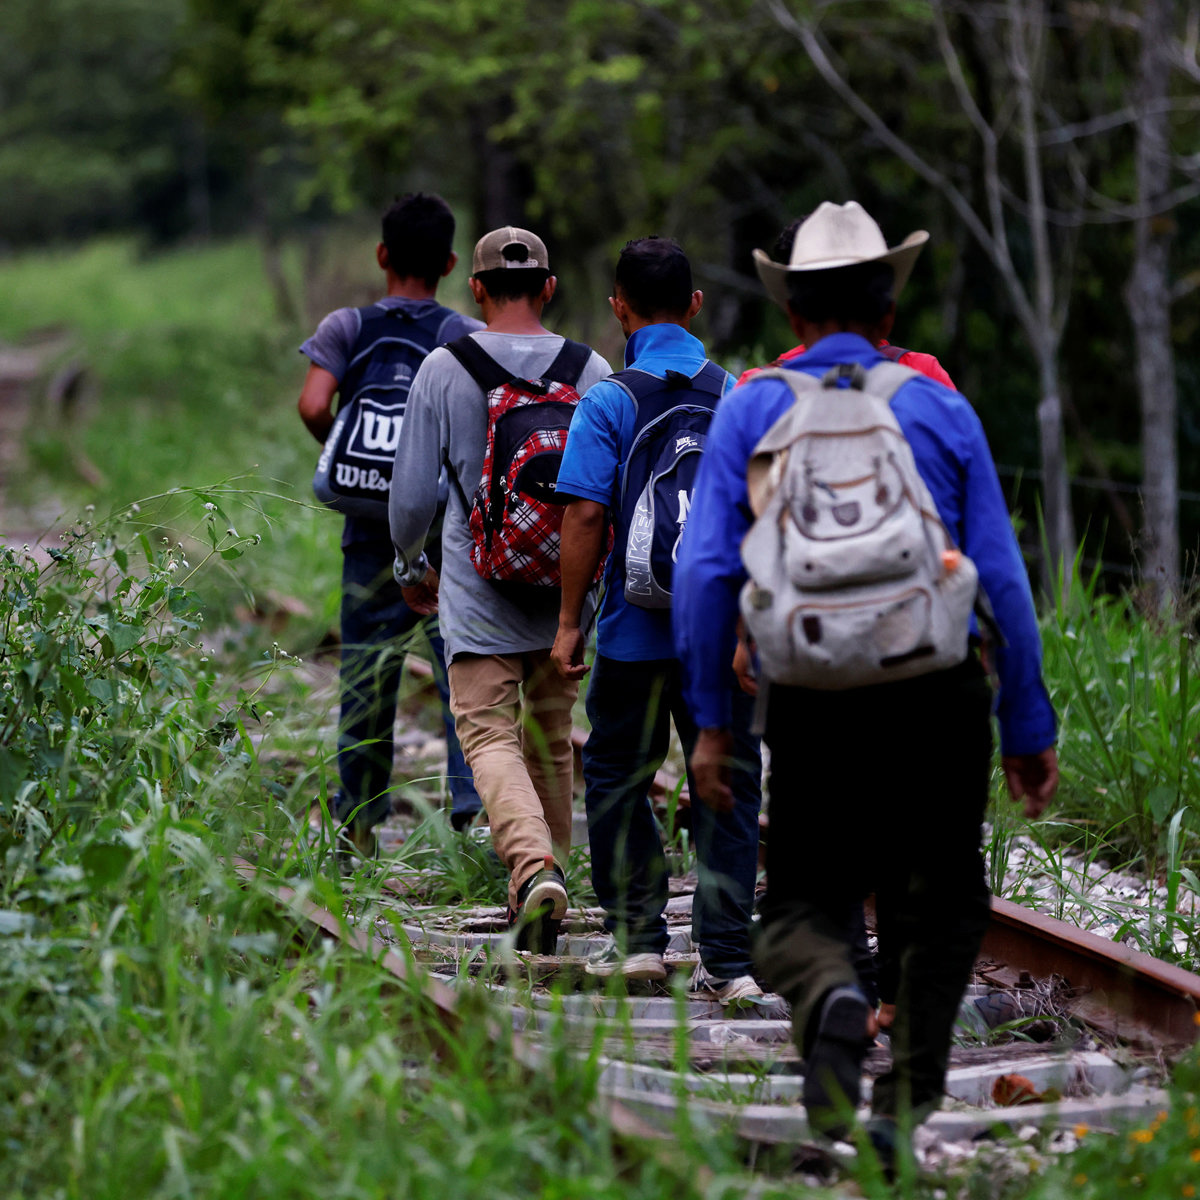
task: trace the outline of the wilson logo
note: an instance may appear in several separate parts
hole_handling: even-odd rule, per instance
[[[352,490],[378,492],[387,492],[390,485],[389,478],[374,468],[367,469],[339,462],[334,464],[334,479],[337,487],[348,491]]]
[[[402,416],[389,416],[363,408],[357,439],[363,451],[394,455],[399,439],[402,420]]]

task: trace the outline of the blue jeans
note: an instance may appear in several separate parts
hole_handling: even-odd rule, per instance
[[[670,722],[673,718],[686,756],[690,757],[698,733],[682,695],[680,666],[676,659],[628,662],[596,656],[585,706],[592,728],[582,753],[593,885],[606,914],[605,927],[623,941],[628,953],[663,952],[669,940],[664,912],[668,896],[668,874],[660,835],[648,798],[649,785],[668,751]],[[698,886],[693,905],[692,933],[707,971],[722,980],[752,972],[749,933],[757,871],[761,793],[761,756],[758,738],[749,732],[754,701],[739,692],[735,697],[734,733],[736,766],[733,775],[734,809],[718,815],[695,798],[691,808],[692,832],[698,860]],[[697,796],[689,771],[689,789]]]
[[[453,815],[470,816],[482,807],[463,756],[450,711],[443,643],[435,619],[423,618],[408,607],[392,575],[392,549],[373,543],[355,543],[343,549],[340,692],[341,706],[338,739],[338,769],[341,786],[331,806],[335,818],[367,829],[386,819],[390,812],[390,783],[394,752],[394,731],[400,677],[405,656],[423,634],[428,637],[435,680],[440,696],[448,750],[447,771]]]

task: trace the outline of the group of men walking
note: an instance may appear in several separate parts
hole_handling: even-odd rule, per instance
[[[394,412],[394,455],[385,516],[346,516],[339,789],[330,806],[354,846],[369,854],[373,828],[387,813],[397,675],[409,632],[436,613],[430,646],[444,688],[453,822],[460,828],[483,806],[496,852],[509,872],[509,915],[520,947],[548,950],[569,902],[563,868],[571,837],[573,703],[586,676],[589,731],[582,762],[593,882],[610,938],[585,966],[590,975],[664,980],[668,865],[648,794],[674,725],[687,757],[698,880],[691,928],[700,959],[690,986],[723,1002],[760,1000],[764,983],[792,1004],[795,1040],[806,1061],[804,1100],[815,1129],[844,1136],[881,1000],[894,1010],[892,1071],[875,1085],[870,1135],[883,1154],[893,1155],[898,1120],[919,1119],[940,1100],[953,1021],[988,915],[979,831],[988,795],[994,706],[1010,793],[1038,813],[1056,788],[1055,718],[1041,680],[1040,647],[1029,586],[981,424],[935,360],[887,345],[898,294],[927,235],[891,247],[858,204],[823,204],[755,262],[802,343],[771,369],[735,384],[689,330],[703,303],[683,250],[670,238],[639,237],[620,252],[609,305],[627,340],[621,371],[541,323],[556,286],[543,240],[519,227],[490,231],[474,248],[469,285],[483,324],[437,306],[436,284],[454,268],[453,218],[440,198],[410,194],[388,210],[378,256],[389,294],[375,306],[332,312],[302,349],[312,361],[299,406],[309,428],[331,453],[335,393],[347,407],[374,348],[390,337],[416,347],[413,367],[394,370],[403,400],[377,404],[364,423],[376,435]],[[936,585],[910,586],[889,610],[876,598],[857,648],[881,638],[874,674],[836,677],[845,572],[847,552],[872,534],[865,512],[879,508],[881,529],[910,509],[947,538],[930,568]],[[874,454],[866,476],[838,480],[801,446],[853,444],[857,435],[780,440],[797,407],[838,406],[883,386],[896,448]],[[825,592],[803,609],[748,571],[742,545],[791,548],[791,519],[812,537],[792,573],[800,590],[823,572]],[[976,570],[988,613],[946,636],[913,633],[915,614],[972,585]],[[766,886],[752,948],[762,775],[759,733],[771,751]],[[889,534],[897,565],[850,579],[860,589],[910,570],[915,544]],[[777,610],[788,646],[835,677],[819,685],[777,655]],[[875,892],[881,969],[865,953],[862,900]],[[768,529],[758,520],[782,485]],[[979,655],[984,640],[999,697]]]

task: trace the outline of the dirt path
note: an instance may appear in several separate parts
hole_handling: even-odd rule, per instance
[[[17,546],[29,545],[39,557],[48,560],[45,548],[56,540],[62,507],[51,500],[27,502],[20,496],[19,481],[28,468],[25,450],[26,433],[37,404],[49,405],[45,377],[48,365],[65,353],[68,344],[60,337],[52,337],[19,347],[0,344],[0,543]]]

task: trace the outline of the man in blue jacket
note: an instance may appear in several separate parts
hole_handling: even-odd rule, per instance
[[[590,958],[585,970],[592,975],[654,980],[665,978],[667,868],[648,796],[649,785],[667,753],[671,719],[688,754],[697,734],[684,702],[671,628],[669,588],[637,548],[666,541],[658,570],[668,564],[687,518],[689,454],[698,455],[713,407],[732,381],[722,369],[707,361],[703,345],[688,331],[703,302],[684,252],[672,239],[649,237],[629,242],[618,259],[611,307],[627,338],[626,370],[590,387],[575,410],[557,483],[558,494],[569,498],[562,526],[562,600],[553,660],[567,679],[586,675],[581,611],[607,544],[610,516],[615,534],[597,632],[597,651],[586,701],[591,732],[582,752],[593,883],[613,939]],[[691,986],[724,1002],[762,997],[752,974],[749,937],[757,864],[761,763],[757,738],[750,734],[751,701],[739,693],[732,707],[737,760],[729,809],[718,815],[697,804],[691,809],[699,878],[693,906],[693,936],[702,959]],[[639,541],[630,538],[637,498],[653,471],[633,446],[646,447],[654,429],[663,430],[655,463],[676,454],[678,471],[660,493],[657,536]],[[731,659],[726,659],[725,676],[732,683]]]
[[[874,1084],[869,1134],[885,1155],[895,1153],[897,1121],[921,1120],[941,1099],[954,1018],[987,922],[990,905],[979,841],[990,780],[992,691],[973,640],[972,651],[961,665],[897,682],[830,692],[769,684],[764,738],[771,751],[771,826],[767,852],[767,890],[756,957],[765,982],[792,1002],[794,1037],[806,1061],[804,1099],[812,1126],[835,1137],[845,1135],[847,1109],[859,1100],[861,1065],[875,1021],[848,954],[854,918],[865,894],[875,892],[881,932],[900,964],[892,1069]],[[1041,647],[1028,580],[981,424],[961,394],[916,375],[897,390],[891,405],[943,521],[958,546],[974,561],[1002,637],[988,648],[999,680],[998,715],[1003,767],[1010,791],[1033,817],[1051,800],[1057,781],[1054,714],[1041,677]],[[735,641],[739,590],[747,577],[738,549],[752,522],[746,467],[760,439],[794,402],[787,383],[766,376],[735,389],[717,410],[676,569],[675,636],[699,733],[691,764],[700,798],[722,811],[732,803],[727,764],[733,751],[731,694],[727,672]],[[869,214],[854,203],[822,206],[798,228],[788,264],[755,252],[759,274],[808,350],[787,367],[819,378],[850,363],[869,369],[884,360],[875,345],[891,331],[896,296],[928,235],[916,233],[891,250]]]

